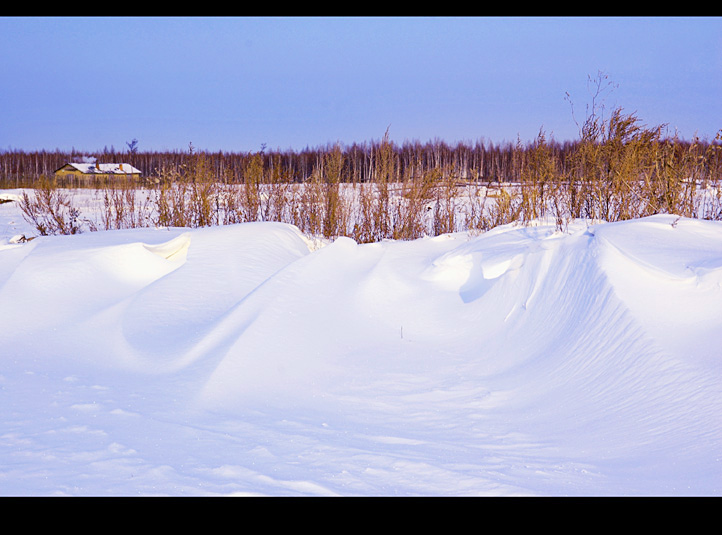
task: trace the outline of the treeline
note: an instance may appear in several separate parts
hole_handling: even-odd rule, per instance
[[[222,183],[244,183],[249,163],[256,155],[261,155],[263,167],[269,173],[278,173],[290,182],[301,183],[308,181],[330,153],[340,147],[344,162],[341,177],[343,183],[369,182],[373,180],[379,154],[390,147],[393,159],[394,182],[413,176],[418,176],[430,171],[452,169],[461,180],[501,182],[518,181],[522,173],[525,155],[533,146],[510,142],[496,143],[485,141],[449,143],[439,140],[423,142],[410,140],[398,145],[385,138],[348,145],[329,144],[325,146],[300,150],[269,150],[263,147],[251,152],[202,152],[214,178]],[[91,161],[101,163],[127,162],[139,169],[144,177],[152,178],[187,168],[199,153],[191,149],[161,152],[155,151],[117,151],[113,148],[91,153],[72,151],[34,151],[8,150],[0,152],[0,188],[32,187],[43,176],[50,178],[58,168],[69,162]],[[565,169],[570,156],[576,149],[576,142],[553,142],[548,143],[560,169]]]
[[[379,154],[390,150],[393,159],[391,180],[398,182],[433,171],[453,171],[457,178],[464,181],[479,181],[485,183],[519,183],[523,178],[525,170],[538,155],[539,138],[528,143],[459,142],[453,145],[439,140],[424,142],[415,141],[396,144],[385,137],[379,140],[343,146],[337,144],[299,150],[269,150],[262,148],[253,152],[202,152],[213,179],[224,183],[241,184],[245,182],[249,162],[259,155],[266,173],[279,175],[289,182],[306,183],[323,164],[328,155],[340,148],[343,158],[340,181],[344,183],[373,182]],[[0,152],[0,188],[33,187],[41,177],[52,178],[55,171],[68,162],[91,161],[102,163],[127,162],[139,169],[144,177],[153,180],[169,173],[177,173],[191,165],[199,153],[193,149],[160,152],[154,151],[120,151],[106,148],[102,151],[93,153],[78,152],[5,150]],[[700,179],[711,179],[720,174],[720,158],[706,158],[719,144],[719,140],[686,140],[658,137],[657,141],[672,155],[682,155],[695,161],[706,160],[694,173]],[[579,173],[575,163],[582,151],[587,150],[589,139],[559,142],[548,138],[542,133],[545,155],[557,175],[570,177]],[[84,184],[67,184],[72,187]]]

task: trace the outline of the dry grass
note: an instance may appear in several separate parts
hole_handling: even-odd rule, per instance
[[[695,218],[722,220],[721,131],[713,144],[662,138],[663,127],[647,127],[635,116],[617,107],[605,122],[593,112],[581,127],[581,137],[562,162],[542,130],[530,146],[516,145],[510,164],[517,174],[513,183],[502,184],[496,181],[464,178],[454,165],[442,165],[426,169],[420,161],[406,166],[403,177],[388,132],[372,153],[369,176],[359,182],[351,160],[337,144],[318,157],[311,178],[299,184],[279,160],[257,153],[246,159],[240,184],[234,181],[229,169],[220,179],[204,154],[193,154],[184,165],[161,169],[143,184],[115,181],[98,190],[103,202],[98,222],[74,205],[71,197],[53,181],[42,177],[31,193],[25,192],[20,205],[24,216],[43,235],[76,233],[84,230],[156,227],[198,227],[256,221],[277,221],[295,224],[306,234],[330,239],[347,235],[361,243],[392,239],[410,239],[464,230],[483,231],[509,223],[527,224],[540,219],[552,219],[561,231],[575,218],[614,221],[666,213]]]

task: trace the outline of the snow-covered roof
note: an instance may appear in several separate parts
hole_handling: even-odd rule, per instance
[[[124,174],[141,174],[140,170],[127,163],[102,163],[98,164],[94,163],[79,163],[78,162],[65,164],[75,168],[85,174],[96,174],[94,173],[111,174],[115,173]]]

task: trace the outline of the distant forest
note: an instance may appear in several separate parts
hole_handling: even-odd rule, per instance
[[[392,160],[390,181],[403,181],[435,171],[452,174],[460,181],[491,183],[510,182],[517,183],[522,180],[525,169],[539,145],[539,140],[524,144],[520,142],[495,143],[486,141],[450,143],[439,140],[424,142],[415,141],[398,144],[384,139],[348,145],[329,144],[325,146],[300,150],[269,150],[264,147],[252,152],[199,152],[189,145],[188,149],[162,152],[137,150],[137,141],[127,142],[128,150],[105,149],[91,153],[75,151],[36,151],[8,150],[0,151],[0,188],[33,187],[41,177],[52,178],[56,170],[68,162],[128,163],[139,169],[144,177],[150,179],[177,173],[190,165],[199,154],[204,156],[209,170],[217,181],[225,183],[245,183],[249,162],[261,156],[265,172],[292,183],[305,183],[322,167],[327,156],[340,148],[343,158],[341,181],[348,184],[374,181],[377,155],[391,148]],[[696,170],[698,179],[718,179],[722,171],[722,159],[703,157],[721,142],[719,138],[713,141],[668,139],[663,142],[674,154],[699,155],[705,164]],[[571,177],[582,140],[560,142],[544,139],[546,155],[558,175],[562,177]]]

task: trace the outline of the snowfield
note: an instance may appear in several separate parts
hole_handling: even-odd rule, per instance
[[[620,223],[575,222],[564,234],[547,225],[500,227],[481,235],[461,233],[421,239],[361,245],[346,237],[323,244],[282,223],[253,223],[197,229],[135,229],[18,240],[33,235],[14,201],[0,205],[0,495],[223,496],[487,496],[722,495],[722,223],[663,215]]]

